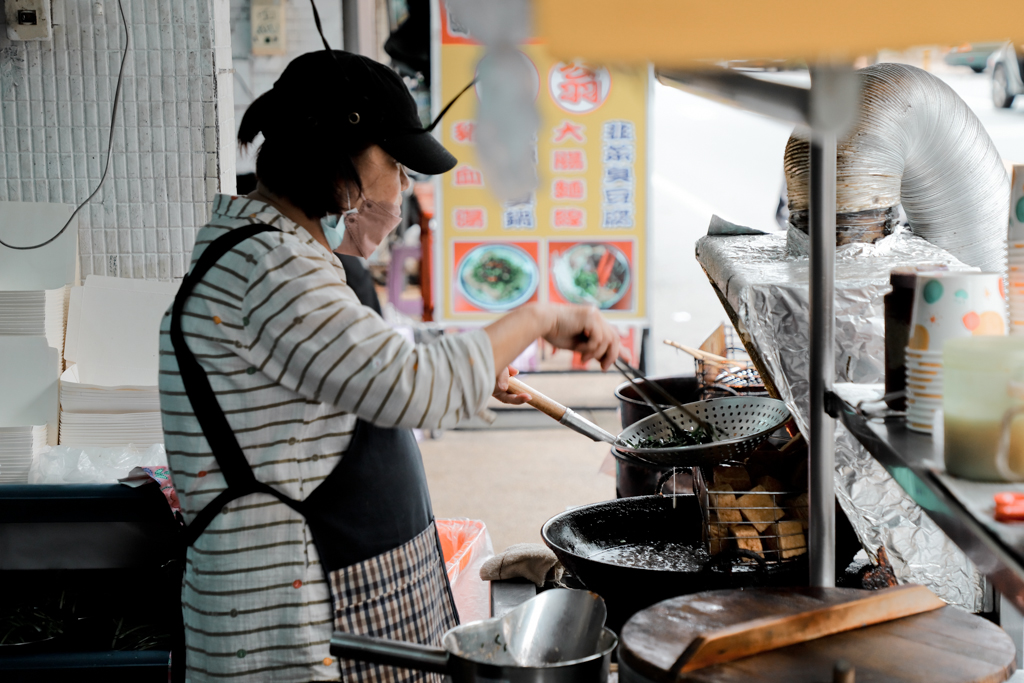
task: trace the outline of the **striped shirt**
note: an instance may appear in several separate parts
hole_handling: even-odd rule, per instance
[[[197,234],[192,265],[210,242],[234,228],[260,221],[282,230],[248,238],[220,259],[201,281],[185,305],[182,326],[188,345],[206,371],[216,396],[257,478],[296,500],[307,497],[344,456],[358,417],[383,426],[445,428],[482,411],[496,381],[490,342],[483,330],[443,337],[430,345],[414,345],[390,328],[374,311],[359,304],[338,259],[300,227],[263,202],[218,194],[211,221]],[[329,653],[332,618],[329,594],[309,530],[300,515],[267,494],[251,494],[227,505],[188,552],[182,597],[191,681],[226,680],[320,681],[339,680],[340,669]],[[167,454],[187,522],[227,486],[185,395],[169,335],[170,312],[165,314],[160,331],[160,395]]]

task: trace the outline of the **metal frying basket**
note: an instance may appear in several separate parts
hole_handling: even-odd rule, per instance
[[[709,465],[729,460],[741,460],[763,442],[790,418],[790,414],[783,401],[771,398],[738,396],[712,399],[684,405],[691,413],[715,427],[717,434],[716,441],[706,444],[661,448],[639,447],[640,440],[648,438],[670,438],[675,435],[671,426],[660,414],[651,415],[625,429],[619,436],[620,441],[636,445],[629,447],[615,445],[617,449],[636,455],[642,459],[656,464],[683,467]],[[698,423],[677,407],[664,410],[666,417],[688,431],[697,427]]]
[[[807,518],[807,508],[799,503],[797,493],[784,491],[709,491],[705,478],[698,467],[693,472],[693,488],[699,502],[704,526],[704,538],[708,551],[713,555],[747,544],[755,544],[755,549],[749,551],[762,557],[766,565],[776,565],[800,560],[807,552],[806,529],[803,525]],[[772,511],[772,517],[778,515],[779,524],[769,523],[761,530],[743,512],[758,510]],[[740,498],[754,493],[756,503],[738,503]],[[732,464],[742,467],[742,463],[725,463]]]
[[[723,324],[721,338],[725,344],[724,348],[715,348],[716,353],[725,356],[726,360],[703,359],[694,355],[693,360],[694,371],[703,391],[700,397],[706,400],[726,396],[769,396],[760,374],[740,341],[731,325]],[[708,341],[717,336],[714,332]]]

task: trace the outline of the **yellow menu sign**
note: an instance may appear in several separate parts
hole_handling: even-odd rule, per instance
[[[536,104],[541,120],[536,149],[539,185],[535,192],[514,202],[501,202],[491,194],[474,145],[477,98],[473,90],[458,100],[440,124],[442,143],[460,160],[456,167],[438,180],[436,254],[435,317],[445,321],[486,321],[529,301],[589,303],[600,307],[612,321],[640,323],[647,319],[646,291],[648,118],[649,70],[641,67],[619,68],[553,59],[540,40],[521,45],[521,54],[535,73]],[[446,103],[473,79],[484,48],[471,40],[449,16],[441,4],[440,82],[433,85],[437,102]]]

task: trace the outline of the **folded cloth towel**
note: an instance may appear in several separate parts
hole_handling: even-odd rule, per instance
[[[543,585],[546,580],[559,581],[564,573],[564,569],[553,552],[541,544],[522,543],[510,546],[503,552],[488,559],[482,566],[480,572],[481,579],[488,581],[516,578],[527,578],[538,586]]]

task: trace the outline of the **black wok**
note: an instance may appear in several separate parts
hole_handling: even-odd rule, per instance
[[[754,586],[790,586],[807,585],[808,573],[806,560],[771,566],[752,553],[737,551],[722,553],[696,571],[679,571],[625,566],[594,559],[595,555],[623,545],[642,545],[669,542],[681,545],[703,546],[701,512],[695,495],[666,496],[652,495],[626,498],[583,506],[557,515],[546,522],[542,529],[542,537],[568,571],[586,587],[604,598],[608,611],[608,626],[616,631],[635,612],[667,598],[708,590]]]

